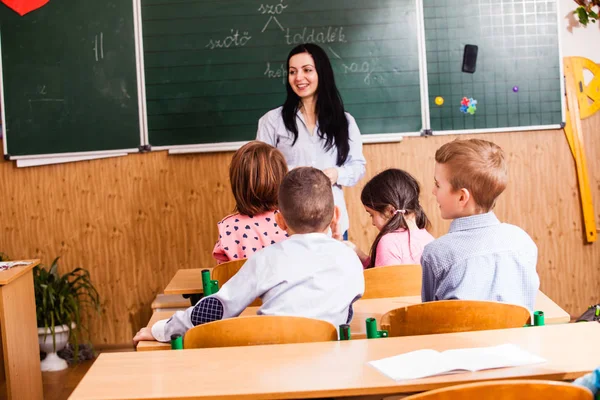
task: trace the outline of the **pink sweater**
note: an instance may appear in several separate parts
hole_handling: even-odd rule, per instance
[[[228,261],[248,258],[257,251],[267,246],[284,240],[288,237],[287,233],[278,227],[274,217],[274,211],[269,211],[252,217],[240,214],[234,214],[226,217],[217,224],[219,235],[219,239],[215,245],[213,252],[213,256],[219,264]]]
[[[424,247],[429,243],[435,239],[426,229],[411,230],[409,236],[409,231],[403,229],[388,233],[382,237],[377,246],[376,258],[375,263],[375,267],[392,265],[413,264],[420,264],[420,260]],[[363,266],[366,267],[369,265],[370,259],[367,259]]]

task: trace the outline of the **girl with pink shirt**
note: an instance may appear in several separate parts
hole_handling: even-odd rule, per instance
[[[252,141],[241,147],[234,155],[230,164],[229,175],[232,191],[236,202],[235,213],[226,217],[218,223],[219,238],[213,250],[213,256],[219,263],[248,258],[256,252],[269,245],[285,240],[288,236],[286,232],[279,227],[275,220],[275,215],[278,205],[278,189],[287,171],[287,164],[282,153],[272,146],[262,142]]]
[[[419,202],[420,187],[415,178],[405,171],[398,169],[388,169],[373,177],[364,187],[361,194],[361,202],[371,217],[372,223],[380,232],[371,247],[369,256],[352,244],[348,244],[354,248],[362,262],[365,269],[380,266],[407,264],[420,264],[420,259],[425,245],[434,240],[433,236],[426,230],[430,223]]]

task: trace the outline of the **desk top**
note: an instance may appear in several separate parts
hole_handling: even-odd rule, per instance
[[[21,266],[16,266],[6,270],[0,272],[0,287],[8,284],[19,277],[26,273],[32,269],[41,262],[39,259],[34,259],[32,260],[12,260],[15,261],[22,261],[29,262],[29,264]]]
[[[600,360],[600,346],[591,346],[600,335],[600,323],[588,322],[537,327],[365,340],[277,345],[149,352],[102,353],[70,396],[71,400],[94,399],[191,399],[213,398],[242,399],[281,399],[420,392],[454,384],[497,379],[528,378],[562,380],[573,379],[593,370]],[[431,348],[440,351],[461,348],[492,346],[511,343],[546,359],[546,363],[526,366],[446,375],[396,382],[369,366],[366,362],[421,349]]]
[[[354,303],[353,308],[354,313],[352,321],[350,325],[352,339],[362,339],[366,338],[366,328],[365,319],[373,317],[379,321],[382,316],[390,310],[414,304],[420,304],[421,300],[420,296],[405,296],[407,297],[384,298],[359,300]],[[536,300],[535,309],[544,311],[546,324],[568,323],[570,320],[570,316],[543,293],[539,290]],[[169,343],[162,343],[154,341],[143,341],[138,344],[137,351],[160,350],[166,350],[170,349]],[[171,311],[162,311],[154,313],[147,326],[150,327],[159,320],[168,318],[175,312]],[[245,316],[250,315],[255,315],[260,307],[247,307],[241,315]]]
[[[211,268],[179,269],[164,290],[164,294],[203,294],[203,289],[202,282],[201,271],[205,269],[209,269],[212,275],[212,266]]]

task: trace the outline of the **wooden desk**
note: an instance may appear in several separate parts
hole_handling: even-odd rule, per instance
[[[164,294],[179,294],[183,295],[194,294],[203,294],[203,289],[202,283],[201,270],[208,269],[212,272],[213,268],[203,268],[201,269],[179,269],[164,290]]]
[[[421,303],[421,296],[406,296],[402,297],[360,300],[354,303],[354,318],[359,318],[363,320],[370,317],[374,317],[379,320],[381,316],[391,310],[397,308]],[[538,291],[535,302],[534,309],[539,310],[544,312],[545,320],[545,324],[555,324],[568,323],[570,320],[570,315],[543,293]]]
[[[43,399],[43,391],[39,352],[35,300],[32,269],[39,264],[39,260],[25,260],[30,263],[25,266],[16,266],[4,271],[0,271],[0,322],[2,338],[2,344],[5,378],[6,376],[8,398],[17,400],[24,399]]]
[[[165,294],[198,294],[203,293],[201,274],[201,269],[179,269],[164,291]],[[562,323],[566,323],[570,321],[570,315],[555,303],[542,292],[538,290],[535,306],[535,310],[539,310],[544,311],[546,324]],[[420,296],[406,296],[386,299],[377,299],[361,300],[355,304],[356,306],[360,302],[373,301],[368,305],[367,313],[371,313],[374,309],[381,315],[392,309],[401,307],[406,305],[422,303]],[[362,313],[361,308],[356,308],[355,313]],[[391,304],[389,299],[395,299]],[[369,315],[364,318],[370,317],[375,315]],[[394,306],[389,308],[390,304]]]
[[[106,353],[101,354],[72,394],[71,400],[96,399],[192,399],[212,398],[243,399],[284,399],[318,397],[371,395],[419,392],[468,382],[514,378],[564,380],[573,379],[593,370],[600,359],[600,346],[593,345],[600,335],[600,324],[589,322],[538,327],[365,340],[280,345],[200,349],[181,351]],[[527,366],[448,375],[396,382],[369,366],[366,362],[429,347],[439,351],[451,349],[499,345],[511,343],[546,359],[546,363]],[[210,359],[210,369],[205,363]]]
[[[366,328],[365,319],[373,317],[379,321],[384,314],[393,309],[415,304],[421,303],[421,296],[408,296],[404,297],[358,300],[353,305],[354,314],[351,324],[351,335],[352,339],[362,339],[366,338]],[[544,311],[546,324],[568,323],[571,317],[543,293],[539,291],[536,300],[535,309]],[[137,351],[160,350],[165,350],[170,349],[169,343],[162,343],[154,341],[145,341],[139,343],[137,347]],[[169,318],[174,312],[170,311],[163,312],[155,312],[152,317],[147,326],[150,327],[158,320]],[[249,307],[240,315],[255,315],[260,307]]]
[[[170,343],[164,343],[156,341],[141,341],[137,344],[136,349],[138,351],[144,351],[167,350],[171,349]],[[149,322],[148,321],[147,327],[152,327],[157,321],[170,318],[176,311],[157,311],[153,313],[153,314]]]

